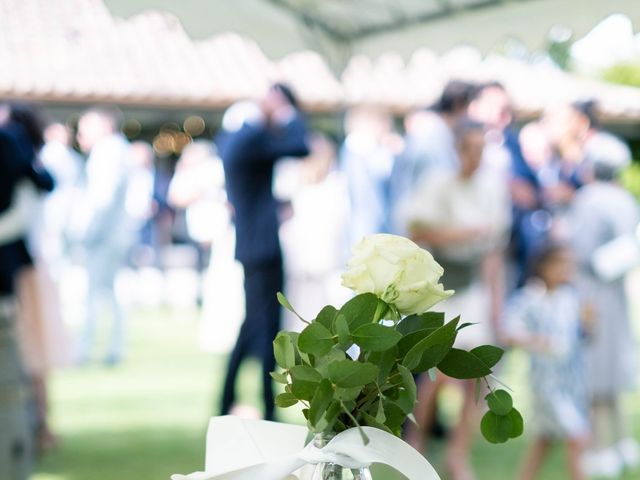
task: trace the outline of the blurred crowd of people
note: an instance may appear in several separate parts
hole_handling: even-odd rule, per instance
[[[283,289],[302,317],[312,318],[324,304],[341,305],[350,294],[338,284],[350,248],[364,235],[386,232],[405,235],[432,252],[445,271],[443,283],[457,292],[441,309],[478,325],[462,330],[457,343],[462,349],[488,342],[524,350],[531,359],[532,443],[519,478],[534,479],[551,444],[557,441],[567,443],[567,473],[572,480],[594,475],[613,476],[640,463],[640,452],[619,399],[636,384],[636,350],[624,284],[625,275],[635,267],[628,252],[637,252],[639,215],[637,202],[615,180],[632,159],[626,143],[599,127],[593,101],[556,106],[523,126],[516,126],[507,93],[499,83],[475,85],[453,80],[432,107],[409,112],[401,127],[391,113],[375,107],[355,107],[344,115],[344,140],[311,130],[291,89],[276,83],[260,102],[243,101],[228,108],[215,139],[198,139],[186,145],[173,169],[160,169],[151,145],[142,141],[131,143],[122,133],[123,114],[114,107],[95,107],[81,114],[76,133],[63,123],[44,124],[36,108],[18,103],[0,104],[0,478],[27,478],[27,473],[34,449],[44,451],[57,443],[48,423],[47,376],[52,367],[92,362],[98,321],[108,312],[111,326],[103,362],[113,367],[126,357],[126,313],[115,286],[121,269],[164,268],[171,264],[170,246],[186,242],[194,256],[190,266],[202,273],[200,344],[209,351],[230,353],[219,413],[230,413],[235,405],[235,382],[240,364],[250,355],[261,360],[265,419],[275,418],[270,370],[275,369],[271,343],[280,328],[302,329],[296,315],[281,315],[275,294]],[[464,399],[457,423],[450,427],[446,463],[452,480],[475,479],[468,452],[478,421],[473,385],[441,377],[420,379],[416,426],[407,428],[406,439],[421,451],[438,421],[438,396],[445,385],[459,385]],[[61,281],[72,266],[82,265],[86,280],[85,305],[70,307],[82,320],[74,339],[63,326],[70,313],[60,300]]]

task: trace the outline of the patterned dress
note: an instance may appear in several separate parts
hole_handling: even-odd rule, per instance
[[[530,359],[530,371],[529,384],[532,392],[533,408],[533,417],[530,425],[534,426],[538,435],[553,438],[575,438],[585,436],[589,431],[585,369],[580,321],[580,300],[577,292],[571,285],[562,286],[552,291],[547,289],[539,280],[528,284],[517,292],[508,308],[505,323],[506,332],[514,339],[532,337],[542,340],[542,345],[527,347]]]

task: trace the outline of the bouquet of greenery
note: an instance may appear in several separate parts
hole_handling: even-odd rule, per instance
[[[416,402],[417,390],[414,375],[426,372],[433,377],[436,370],[456,379],[476,379],[478,396],[484,383],[490,391],[485,398],[488,408],[481,422],[481,430],[485,438],[492,443],[502,443],[523,433],[522,415],[514,408],[510,394],[504,389],[492,390],[488,378],[503,355],[503,350],[489,344],[466,351],[454,347],[457,334],[463,328],[471,327],[473,323],[461,323],[459,317],[446,321],[443,313],[428,311],[437,303],[453,294],[438,283],[444,271],[429,253],[404,237],[382,234],[365,238],[355,248],[347,270],[343,275],[343,284],[358,294],[338,309],[326,305],[311,322],[300,318],[307,325],[300,333],[281,331],[274,342],[275,358],[282,371],[272,373],[273,380],[284,385],[284,392],[276,396],[276,405],[285,408],[301,403],[308,428],[312,433],[333,435],[355,427],[359,429],[366,445],[368,439],[361,426],[376,427],[399,437],[406,418],[411,418]],[[298,315],[281,293],[278,298],[283,306]]]

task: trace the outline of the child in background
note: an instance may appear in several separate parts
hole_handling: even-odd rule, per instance
[[[535,260],[532,278],[516,294],[508,309],[505,323],[506,343],[528,350],[530,361],[530,382],[532,393],[534,418],[529,423],[535,430],[535,437],[524,463],[520,476],[520,480],[531,480],[535,478],[552,444],[559,441],[566,443],[569,478],[573,480],[587,479],[580,465],[580,458],[589,436],[588,407],[582,346],[585,331],[581,322],[582,308],[579,296],[572,284],[575,268],[575,261],[570,251],[564,246],[552,245],[546,247]]]

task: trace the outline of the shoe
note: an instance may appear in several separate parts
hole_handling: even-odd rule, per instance
[[[630,438],[625,439],[620,441],[616,446],[618,452],[620,456],[625,467],[629,469],[634,469],[640,465],[640,445],[634,439]]]
[[[583,470],[587,476],[598,478],[617,478],[622,474],[624,467],[622,459],[616,448],[608,448],[595,452],[589,452],[584,454],[581,460]]]

